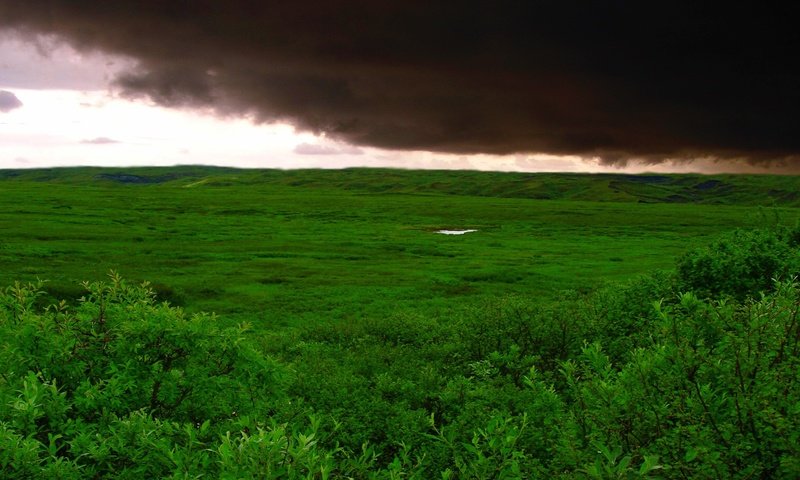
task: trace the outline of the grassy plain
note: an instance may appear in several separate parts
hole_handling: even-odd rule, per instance
[[[81,294],[80,281],[102,279],[112,268],[128,279],[152,281],[161,297],[192,311],[214,311],[229,321],[246,321],[264,327],[371,318],[408,310],[441,314],[454,306],[511,293],[547,298],[566,288],[581,291],[673,265],[675,257],[723,231],[769,223],[775,216],[785,223],[797,222],[797,177],[567,175],[463,172],[421,172],[385,170],[305,171],[241,170],[199,167],[161,169],[71,169],[3,171],[0,176],[0,284],[43,278],[53,298],[78,298]],[[440,228],[471,228],[479,231],[458,237],[435,234]]]
[[[799,177],[561,175],[365,170],[287,172],[184,167],[165,169],[88,169],[0,171],[0,284],[48,278],[46,297],[24,288],[0,289],[0,406],[0,476],[4,478],[184,478],[643,478],[651,471],[669,478],[800,478],[797,414],[800,348],[798,326],[798,285],[784,280],[800,274]],[[160,297],[191,312],[214,311],[219,317],[187,316],[118,279],[95,285],[83,303],[81,280],[104,280],[112,268],[130,282],[151,281]],[[460,237],[436,234],[442,228],[478,230]],[[75,305],[45,308],[60,298]]]

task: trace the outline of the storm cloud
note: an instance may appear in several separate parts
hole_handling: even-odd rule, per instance
[[[9,112],[15,109],[22,107],[23,103],[11,92],[3,90],[0,90],[0,112],[4,113]]]
[[[690,158],[733,159],[788,165],[800,161],[800,123],[796,118],[800,105],[797,6],[791,4],[714,6],[703,2],[483,2],[356,1],[284,2],[253,0],[89,1],[69,0],[0,0],[0,25],[21,35],[54,34],[84,51],[97,50],[132,57],[138,64],[114,80],[125,96],[146,97],[164,106],[211,109],[220,115],[247,116],[258,122],[283,122],[351,144],[402,150],[496,154],[531,152],[599,158],[604,163],[623,163],[633,158],[648,162]]]

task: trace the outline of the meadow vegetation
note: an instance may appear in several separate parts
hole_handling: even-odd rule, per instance
[[[245,172],[197,168],[125,172],[159,181],[120,180],[120,171],[75,170],[19,173],[0,183],[5,231],[1,252],[6,286],[0,296],[0,478],[353,478],[357,479],[668,478],[797,478],[800,474],[800,230],[792,205],[764,210],[741,197],[739,204],[651,203],[493,196],[489,189],[503,174],[487,174],[484,193],[418,191],[377,193],[372,171],[363,171],[358,189],[354,172]],[[473,227],[479,231],[459,238],[436,235],[432,230],[445,227]],[[765,178],[730,177],[728,184],[768,182]],[[346,177],[341,184],[316,185],[318,178]],[[422,185],[428,173],[399,172]],[[586,175],[585,184],[607,180]],[[669,176],[678,184],[690,176]]]
[[[798,177],[745,177],[578,175],[376,170],[306,171],[235,170],[204,167],[118,169],[86,168],[0,171],[0,285],[46,279],[44,302],[74,301],[82,295],[81,281],[101,281],[111,269],[133,282],[150,281],[159,298],[192,312],[215,312],[230,325],[247,321],[261,328],[382,318],[393,312],[424,312],[426,316],[448,315],[453,305],[476,303],[511,294],[554,297],[562,290],[591,291],[604,282],[624,281],[637,274],[673,267],[673,258],[727,230],[794,222],[798,217],[793,198],[800,190]],[[452,238],[432,233],[441,228],[474,228],[480,232]],[[667,198],[682,188],[705,196],[690,202],[673,202]]]

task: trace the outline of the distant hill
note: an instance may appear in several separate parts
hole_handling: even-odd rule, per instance
[[[308,169],[304,170],[244,169],[201,166],[180,166],[175,167],[102,168],[88,167],[17,170],[0,170],[0,182],[45,182],[105,186],[116,185],[157,187],[206,188],[241,185],[259,185],[279,187],[308,187],[374,194],[386,193],[399,194],[459,195],[514,198],[653,203],[698,203],[703,204],[800,206],[800,176],[754,175],[647,174],[639,175],[611,174],[531,173],[354,168],[339,170]]]

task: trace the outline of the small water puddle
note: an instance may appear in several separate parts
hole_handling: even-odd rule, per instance
[[[479,230],[474,229],[456,230],[452,230],[442,229],[444,230],[439,230],[435,232],[439,234],[450,235],[462,235],[468,233],[476,232]]]

